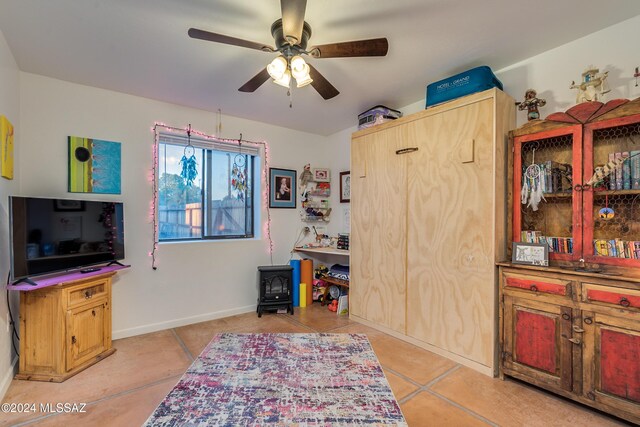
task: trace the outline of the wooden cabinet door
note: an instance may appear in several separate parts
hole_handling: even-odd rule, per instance
[[[410,140],[414,141],[419,150],[407,156],[408,170],[407,331],[410,336],[487,366],[494,366],[494,338],[496,273],[495,261],[496,239],[496,217],[495,196],[497,191],[504,195],[504,146],[495,147],[493,131],[494,99],[486,99],[412,122],[407,125]],[[497,173],[496,156],[500,157],[501,173]]]
[[[572,338],[572,318],[574,314],[571,308],[542,302],[504,295],[504,326],[503,370],[507,374],[547,388],[559,390],[572,391],[573,387],[572,382],[572,360],[574,351],[580,352],[581,338]]]
[[[111,337],[110,336],[110,318],[108,302],[106,298],[95,300],[92,304],[85,305],[71,309],[67,311],[67,360],[66,367],[68,371],[110,348]]]
[[[350,295],[350,312],[354,315],[405,334],[406,296],[406,217],[407,211],[406,156],[397,155],[396,151],[406,148],[405,132],[398,126],[354,138],[352,142],[351,175],[351,200]]]
[[[626,313],[623,318],[595,312],[584,311],[583,316],[583,324],[585,344],[584,375],[584,394],[586,398],[608,406],[613,412],[622,410],[630,414],[636,414],[635,421],[640,423],[640,318],[634,313]]]

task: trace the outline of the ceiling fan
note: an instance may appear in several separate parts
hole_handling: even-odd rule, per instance
[[[386,56],[388,49],[388,42],[386,38],[380,38],[336,43],[314,46],[307,50],[308,41],[311,36],[311,27],[304,19],[306,4],[306,0],[281,0],[281,6],[282,18],[275,21],[271,27],[271,33],[275,42],[275,48],[264,44],[236,38],[193,28],[188,29],[188,35],[193,38],[269,52],[280,52],[279,56],[241,87],[238,91],[247,92],[253,92],[257,89],[271,77],[279,84],[286,87],[290,87],[291,76],[296,79],[298,88],[309,84],[325,99],[330,99],[338,95],[339,91],[312,66],[304,61],[301,55],[308,55],[314,58],[361,57],[370,56]]]

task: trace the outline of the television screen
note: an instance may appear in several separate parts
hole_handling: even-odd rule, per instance
[[[104,202],[98,201],[42,198],[9,196],[11,249],[11,276],[13,280],[55,272],[63,271],[124,259],[124,231],[123,204],[119,202]]]

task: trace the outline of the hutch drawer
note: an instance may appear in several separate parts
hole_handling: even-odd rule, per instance
[[[69,307],[77,306],[99,298],[106,297],[107,293],[107,282],[103,280],[101,281],[94,281],[75,286],[67,290],[68,302]]]
[[[585,302],[612,307],[625,309],[635,311],[640,311],[640,289],[636,290],[619,287],[590,283],[582,283],[582,300]]]
[[[550,277],[541,276],[533,274],[521,274],[505,271],[503,274],[503,287],[505,293],[517,292],[516,295],[525,296],[521,293],[533,295],[543,295],[552,297],[561,300],[571,300],[572,292],[572,287],[573,281],[569,280],[561,279]]]

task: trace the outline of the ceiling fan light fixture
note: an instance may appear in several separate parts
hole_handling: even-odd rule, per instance
[[[303,87],[313,82],[308,72],[305,76],[297,77],[296,76],[297,88],[299,88]]]
[[[267,71],[270,76],[276,81],[282,79],[286,72],[288,67],[287,59],[283,56],[277,56],[267,67]]]
[[[290,70],[286,69],[280,78],[276,79],[274,78],[273,82],[281,86],[289,88],[290,81],[291,79],[291,75]]]

